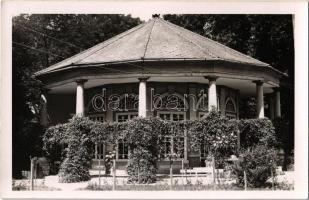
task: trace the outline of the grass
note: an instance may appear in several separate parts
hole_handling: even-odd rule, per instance
[[[13,181],[12,186],[12,190],[15,191],[28,191],[30,190],[30,186],[29,181],[23,181],[19,182]],[[44,185],[44,182],[43,182],[40,184],[34,185],[33,190],[36,191],[59,191],[60,189],[58,188],[48,187]]]
[[[117,185],[115,190],[122,191],[160,191],[169,190],[171,189],[169,185],[167,184],[149,185],[151,184],[130,184],[126,185]],[[214,186],[209,184],[208,185],[204,185],[200,184],[196,185],[189,184],[187,185],[173,185],[172,190],[179,191],[185,190],[186,191],[190,191],[209,190],[214,190]],[[109,184],[103,185],[99,185],[95,183],[89,183],[86,188],[82,189],[83,190],[107,191],[112,190],[112,185],[107,185]],[[218,185],[216,186],[216,190],[242,190],[242,188],[240,188],[235,185],[227,184],[223,184],[225,185]]]
[[[173,185],[172,190],[175,191],[210,191],[214,190],[218,191],[222,190],[223,191],[241,191],[245,189],[234,184],[218,184],[214,186],[213,184],[205,184],[207,185],[199,184],[189,184],[181,185],[175,184],[177,185]],[[116,190],[121,191],[158,191],[171,190],[170,186],[166,183],[164,184],[160,184],[156,185],[150,184],[136,184],[118,185],[116,186]],[[100,185],[100,186],[96,183],[89,183],[86,188],[80,189],[81,190],[105,191],[109,191],[112,190],[112,185],[106,184]],[[280,183],[275,185],[275,190],[293,190],[294,188],[295,187],[291,184]],[[267,184],[260,188],[252,188],[248,187],[247,190],[251,191],[258,190],[272,190],[272,188],[271,184]]]

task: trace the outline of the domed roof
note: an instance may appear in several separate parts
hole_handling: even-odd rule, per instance
[[[157,17],[107,40],[99,44],[76,55],[40,71],[35,74],[37,76],[50,73],[56,70],[70,66],[70,68],[90,64],[100,64],[138,61],[173,60],[197,60],[210,61],[215,60],[259,66],[269,66],[268,64],[241,53],[217,42]]]

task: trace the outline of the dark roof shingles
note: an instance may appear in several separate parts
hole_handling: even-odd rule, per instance
[[[212,60],[223,60],[231,62],[243,63],[252,65],[265,66],[269,66],[269,65],[214,41],[176,25],[159,18],[155,18],[147,22],[133,28],[103,42],[74,56],[40,71],[35,74],[38,75],[43,74],[74,64],[106,63],[130,60],[151,59],[189,59]]]

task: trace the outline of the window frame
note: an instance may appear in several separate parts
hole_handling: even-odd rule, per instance
[[[170,152],[171,150],[170,154],[173,154],[174,152],[174,140],[177,139],[182,138],[183,140],[183,153],[182,157],[177,158],[173,161],[182,161],[180,160],[185,159],[185,137],[183,136],[176,136],[178,137],[170,136],[164,136],[163,140],[164,144],[164,149],[163,158],[162,160],[166,161],[170,159],[166,156],[168,155],[166,152],[166,148],[165,141],[166,143],[166,138],[170,138]]]
[[[118,141],[117,139],[117,144],[116,159],[118,161],[127,161],[129,158],[129,148],[127,142],[125,140],[121,139],[119,139]],[[119,158],[119,152],[120,146],[119,148],[120,144],[121,143],[125,145],[126,143],[127,145],[126,144],[127,150],[127,154],[122,153],[121,155],[127,155],[127,158]],[[125,147],[123,147],[123,152],[125,151]],[[121,141],[123,142],[118,142]]]
[[[121,115],[127,115],[128,117],[127,121],[128,120],[133,119],[132,115],[136,115],[137,118],[138,116],[138,112],[118,112],[114,115],[116,116],[116,120],[114,121],[119,122],[118,120],[118,116]]]
[[[95,145],[95,154],[93,160],[104,160],[104,159],[106,155],[105,147],[106,147],[105,143],[103,142],[99,142],[101,143],[96,142]],[[101,145],[102,151],[102,155],[101,157],[103,158],[100,158],[98,151],[99,144],[100,145]]]
[[[106,122],[106,117],[105,113],[97,113],[95,114],[88,114],[87,116],[90,120],[95,121],[97,121],[99,120],[94,120],[90,118],[96,117],[94,118],[99,117],[103,117],[103,121],[98,121],[104,123],[102,122]]]
[[[104,142],[100,143],[97,143],[96,141],[94,148],[95,152],[94,150],[94,156],[93,160],[100,160],[104,160],[106,154],[105,149],[106,146]],[[106,117],[105,113],[98,113],[94,114],[87,114],[87,116],[90,120],[95,121],[102,122],[102,123],[106,122]],[[98,153],[98,146],[99,144],[102,145],[102,156],[101,156],[102,158],[100,159]],[[95,120],[90,118],[96,118],[98,117],[103,117],[103,120],[102,121],[95,119]]]
[[[119,122],[118,120],[118,116],[125,115],[129,116],[128,117],[127,120],[133,119],[132,115],[136,115],[136,117],[138,116],[138,112],[117,112],[115,116],[116,116],[116,120],[114,121]],[[127,144],[128,151],[127,149],[128,153],[127,155],[128,157],[127,159],[119,158],[119,141],[118,139],[117,144],[116,149],[117,147],[116,154],[116,160],[119,161],[117,160],[123,161],[127,161],[129,158],[129,148]],[[124,144],[126,142],[122,140]]]
[[[169,137],[170,138],[171,148],[171,152],[173,155],[174,151],[174,139],[177,138],[183,138],[184,147],[183,150],[183,157],[181,158],[176,158],[176,161],[179,161],[185,158],[185,140],[186,140],[185,136],[180,136],[176,137],[172,136],[164,136],[164,141],[165,143],[165,138]],[[160,119],[160,114],[169,114],[170,116],[170,121],[174,121],[173,119],[173,115],[176,114],[183,114],[184,118],[180,121],[185,121],[187,117],[186,115],[186,111],[157,111],[157,115]],[[166,156],[166,149],[164,144],[164,156],[163,160],[169,160]]]
[[[183,114],[184,118],[184,119],[180,121],[185,121],[187,117],[186,116],[186,112],[184,111],[157,111],[157,117],[161,118],[160,117],[160,114],[168,114],[170,115],[170,119],[169,120],[173,121],[175,120],[170,120],[173,119],[173,114]]]
[[[229,119],[237,119],[237,108],[234,100],[230,97],[228,97],[225,102],[225,117],[227,117]],[[234,108],[234,111],[231,111],[227,110],[227,105],[230,101],[231,102]]]

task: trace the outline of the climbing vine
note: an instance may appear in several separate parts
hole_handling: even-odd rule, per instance
[[[66,144],[65,155],[59,171],[60,182],[76,182],[90,180],[89,170],[94,152],[93,146],[97,142],[104,142],[111,145],[116,149],[117,141],[121,139],[127,143],[129,148],[129,160],[127,170],[129,176],[128,181],[131,182],[150,183],[156,181],[156,176],[157,170],[156,165],[157,161],[163,158],[164,146],[164,136],[170,136],[177,138],[186,138],[189,148],[195,151],[199,150],[201,144],[204,143],[209,147],[209,153],[216,158],[216,165],[222,166],[224,159],[232,154],[236,154],[237,140],[237,136],[240,130],[243,132],[248,129],[248,122],[242,125],[243,121],[231,120],[221,116],[216,112],[211,112],[205,117],[199,120],[189,121],[182,121],[176,122],[163,120],[159,118],[137,118],[124,122],[103,123],[91,121],[86,117],[74,117],[67,123],[54,126],[49,128],[46,132],[43,138],[45,149],[49,155],[52,155],[53,148],[57,145],[62,144]],[[174,140],[174,147],[176,152],[184,152],[184,140]],[[268,129],[272,130],[272,126],[266,122],[267,127],[261,131],[265,133]],[[265,122],[255,122],[259,128]],[[251,138],[252,133],[244,138]]]
[[[222,167],[224,160],[227,157],[233,154],[236,154],[237,148],[237,136],[238,128],[237,124],[235,120],[230,120],[222,116],[218,113],[212,111],[202,119],[193,121],[188,126],[188,135],[190,140],[190,144],[191,148],[195,150],[199,150],[200,145],[204,143],[209,149],[209,154],[215,157],[217,167]]]

